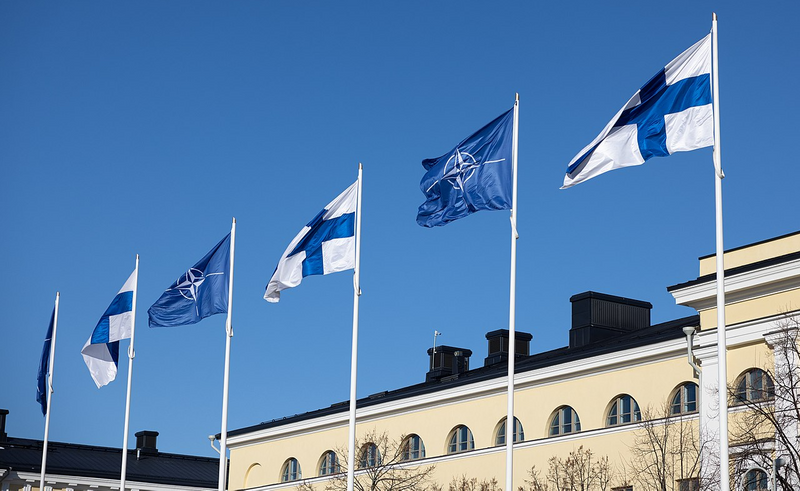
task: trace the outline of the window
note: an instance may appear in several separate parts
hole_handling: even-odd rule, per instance
[[[500,424],[496,434],[496,445],[504,445],[506,442],[505,436],[506,434],[506,422],[507,418],[505,418]],[[515,416],[514,421],[514,431],[513,442],[524,441],[524,432],[521,424]]]
[[[631,486],[627,485],[627,486],[614,487],[611,491],[633,491],[633,486]]]
[[[405,439],[402,445],[402,453],[401,457],[403,461],[413,460],[425,458],[425,447],[420,437],[416,434],[412,434]]]
[[[373,443],[366,443],[362,448],[359,458],[359,463],[358,468],[362,468],[373,467],[381,463],[381,458],[380,453],[377,446]]]
[[[675,415],[697,412],[697,399],[698,387],[696,383],[688,382],[678,387],[671,399],[670,414]]]
[[[327,451],[322,457],[320,461],[319,468],[319,475],[322,476],[338,473],[340,472],[340,468],[337,455],[334,451]]]
[[[742,374],[736,384],[734,399],[734,404],[742,404],[745,402],[757,402],[769,400],[774,398],[774,388],[773,383],[769,375],[762,370],[757,369],[751,369]]]
[[[474,449],[474,441],[473,436],[468,427],[461,425],[455,428],[451,433],[448,444],[448,453],[456,453]]]
[[[284,464],[281,473],[281,481],[283,482],[294,481],[302,478],[302,475],[299,463],[295,458],[289,458]]]
[[[554,436],[581,431],[579,417],[575,411],[569,406],[563,406],[557,410],[552,417],[549,427],[549,436]]]
[[[769,488],[767,474],[763,471],[759,469],[752,469],[745,474],[743,482],[743,489],[746,491],[768,491]]]
[[[606,420],[607,427],[625,424],[640,421],[641,417],[640,409],[637,402],[630,395],[622,395],[613,401],[609,409]]]
[[[678,491],[700,491],[699,478],[689,478],[687,479],[681,479],[677,481],[678,485]]]

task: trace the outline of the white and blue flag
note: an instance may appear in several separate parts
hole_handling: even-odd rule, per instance
[[[634,94],[607,125],[598,137],[582,150],[569,164],[562,188],[567,188],[608,171],[619,168],[640,165],[652,157],[667,156],[679,151],[689,151],[713,145],[713,116],[711,86],[711,35],[709,34],[677,57]]]
[[[282,256],[266,288],[264,299],[274,303],[280,301],[280,292],[285,289],[298,286],[304,277],[312,275],[322,275],[355,268],[355,218],[358,190],[357,181],[327,205],[314,219],[309,222],[291,242]]]
[[[118,370],[119,350],[119,341],[131,338],[133,317],[132,307],[136,270],[134,270],[98,322],[92,334],[82,349],[81,353],[93,379],[98,388],[108,384],[115,379]]]

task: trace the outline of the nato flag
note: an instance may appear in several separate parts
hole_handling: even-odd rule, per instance
[[[420,187],[427,200],[420,206],[416,220],[419,225],[426,227],[441,226],[481,210],[505,210],[511,208],[513,187],[512,150],[513,116],[514,112],[512,108],[458,144],[454,149],[438,158],[423,160],[422,164],[428,172],[421,179]]]
[[[230,264],[230,234],[227,234],[210,252],[191,268],[180,276],[148,310],[150,327],[173,327],[193,324],[210,315],[227,312],[228,304],[228,283]]]
[[[55,309],[52,314],[44,342],[41,356],[37,378],[37,388],[36,401],[40,403],[43,416],[47,414],[47,378],[49,370],[49,363],[51,350],[52,338],[54,323]]]

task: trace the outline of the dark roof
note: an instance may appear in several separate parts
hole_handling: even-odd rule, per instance
[[[128,450],[126,480],[158,484],[190,486],[215,489],[218,485],[219,459],[163,453],[143,454],[138,459],[136,450]],[[47,473],[70,476],[115,479],[120,479],[122,449],[55,442],[50,441],[48,445],[47,464]],[[9,469],[16,471],[40,473],[43,441],[10,437],[0,443],[0,468]]]
[[[798,259],[800,259],[800,252],[795,252],[786,255],[770,258],[752,263],[728,269],[725,269],[725,277],[743,273],[775,265]],[[701,276],[693,280],[667,287],[669,292],[688,287],[709,282],[716,280],[716,272]]]
[[[565,347],[516,359],[515,372],[519,373],[600,355],[648,345],[685,336],[682,330],[685,326],[699,326],[699,316],[695,315],[639,329],[597,342],[575,348]],[[489,366],[480,367],[459,374],[390,391],[381,392],[372,396],[357,400],[357,407],[362,408],[389,401],[402,399],[478,382],[507,376],[507,365],[505,360]],[[229,437],[296,422],[348,411],[350,401],[342,401],[325,408],[261,423],[251,426],[227,432]]]

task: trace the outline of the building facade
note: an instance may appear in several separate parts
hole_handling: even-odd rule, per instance
[[[517,333],[514,443],[514,487],[532,487],[536,477],[546,483],[555,463],[590,452],[597,463],[607,461],[606,489],[634,490],[644,477],[643,462],[653,456],[646,453],[648,430],[651,439],[669,429],[685,448],[660,463],[669,470],[669,489],[714,489],[715,440],[719,417],[716,336],[715,257],[701,257],[698,278],[668,288],[678,304],[695,308],[697,315],[651,326],[650,303],[587,291],[571,298],[573,315],[568,347],[529,355],[530,334]],[[384,436],[398,449],[400,467],[423,469],[433,466],[429,481],[445,488],[455,479],[466,477],[488,482],[495,478],[502,489],[505,474],[507,330],[487,333],[488,349],[483,365],[477,367],[470,350],[444,346],[429,350],[430,368],[424,383],[370,396],[357,402],[357,475],[382,462],[374,441]],[[800,310],[800,232],[726,251],[727,383],[735,391],[730,409],[733,421],[753,398],[771,405],[776,388],[768,374],[776,373],[773,352],[776,333]],[[339,476],[347,459],[340,449],[347,447],[348,403],[342,404],[229,432],[230,464],[229,489],[278,489],[308,485],[322,490]],[[782,450],[775,442],[761,459],[738,460],[735,447],[731,447],[732,483],[735,489],[760,490],[769,484],[771,459]],[[797,425],[787,431],[797,439]]]
[[[166,453],[159,451],[157,447],[158,432],[152,431],[136,432],[136,448],[128,451],[126,488],[135,491],[212,491],[217,489],[218,479],[219,459]],[[122,449],[49,441],[48,446],[47,464],[44,491],[119,491]],[[0,491],[39,491],[43,442],[38,440],[9,437],[5,430],[8,410],[0,410]]]

